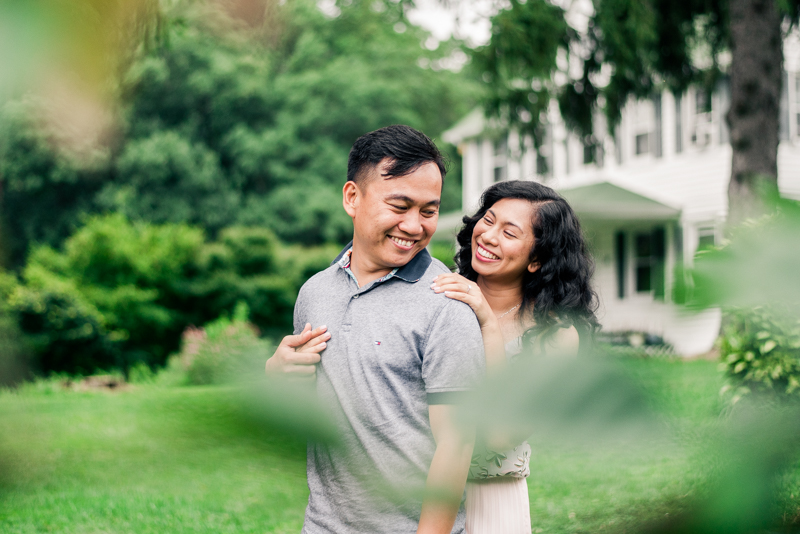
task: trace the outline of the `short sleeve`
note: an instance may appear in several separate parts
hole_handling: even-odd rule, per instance
[[[466,304],[453,300],[448,300],[430,326],[423,354],[422,375],[430,404],[449,404],[448,394],[466,391],[473,388],[485,372],[485,361],[480,326],[474,313]]]
[[[303,296],[303,289],[302,286],[295,303],[293,317],[293,334],[298,335],[301,333],[306,323],[307,323],[304,304],[305,300]]]

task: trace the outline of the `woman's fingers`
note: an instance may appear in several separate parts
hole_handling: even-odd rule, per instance
[[[313,354],[319,353],[324,350],[327,346],[326,342],[322,342],[315,345],[305,345],[297,349],[297,353],[315,353]]]
[[[446,274],[441,274],[434,278],[434,282],[432,285],[440,286],[440,285],[448,283],[463,283],[468,284],[472,282],[461,275],[454,273],[448,273]]]
[[[325,325],[311,331],[312,338],[305,343],[295,348],[296,352],[308,352],[317,353],[322,351],[326,347],[326,343],[331,337],[330,333],[327,332],[327,328]]]
[[[305,344],[297,348],[295,352],[302,352],[306,353],[309,352],[318,353],[325,349],[327,345],[326,341],[331,338],[329,334],[325,334],[322,336],[320,336],[311,340]]]
[[[476,285],[472,283],[456,282],[450,282],[446,283],[433,285],[434,292],[438,293],[451,291],[454,292],[473,293],[476,289]]]
[[[461,291],[445,291],[444,294],[446,297],[463,302],[468,304],[474,311],[479,304],[478,299],[473,296]]]

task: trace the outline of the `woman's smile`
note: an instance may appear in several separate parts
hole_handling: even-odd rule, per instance
[[[476,252],[476,258],[480,261],[492,262],[500,260],[500,257],[493,253],[488,250],[481,245],[477,243]]]

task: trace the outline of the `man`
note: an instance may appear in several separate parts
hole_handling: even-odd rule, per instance
[[[445,169],[442,156],[429,137],[407,126],[392,126],[366,134],[357,140],[350,151],[347,181],[343,189],[343,206],[354,222],[353,240],[327,269],[312,277],[301,289],[295,308],[295,336],[287,336],[267,363],[267,372],[316,374],[317,394],[340,431],[340,447],[309,443],[307,473],[310,493],[303,534],[386,533],[438,533],[463,532],[464,516],[461,499],[472,452],[472,439],[453,423],[452,395],[467,390],[484,369],[479,323],[468,306],[435,293],[429,288],[435,275],[449,271],[425,250],[435,230]],[[320,355],[305,351],[324,349]],[[309,348],[322,339],[330,341]]]

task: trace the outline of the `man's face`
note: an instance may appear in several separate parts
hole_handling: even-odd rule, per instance
[[[370,175],[359,185],[349,181],[344,188],[344,208],[353,219],[355,253],[359,256],[358,263],[369,262],[361,267],[373,270],[391,269],[405,265],[420,251],[427,246],[436,228],[442,185],[442,176],[437,166],[434,162],[425,163],[413,172],[407,175],[387,179],[381,175],[390,160],[385,159],[370,171]]]

